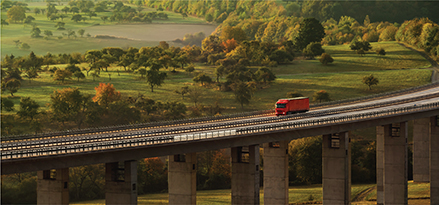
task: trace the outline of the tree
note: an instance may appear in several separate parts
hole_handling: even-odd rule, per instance
[[[92,78],[93,76],[93,81],[95,81],[95,78],[99,78],[100,76],[98,71],[96,69],[95,71],[91,73]]]
[[[358,54],[358,51],[363,51],[363,53],[359,53],[359,54],[363,54],[371,49],[372,49],[372,47],[368,41],[361,41],[353,40],[350,45],[351,50],[357,51]]]
[[[22,118],[30,118],[32,122],[34,118],[37,114],[38,116],[38,110],[40,106],[37,102],[33,100],[29,97],[24,97],[26,98],[21,98],[20,103],[20,107],[18,112],[16,113]]]
[[[303,48],[303,55],[309,59],[314,59],[314,56],[320,55],[326,51],[322,48],[322,46],[320,42],[312,42],[308,44],[304,50]]]
[[[104,21],[105,24],[106,19],[107,21],[109,17],[107,16],[101,16],[101,20]]]
[[[199,83],[200,83],[204,86],[206,84],[208,84],[212,82],[212,78],[203,73],[199,73],[198,75],[193,78],[193,81]]]
[[[386,54],[386,53],[385,49],[381,48],[380,48],[376,50],[377,55],[381,56],[385,56]]]
[[[85,30],[84,29],[80,29],[79,28],[78,33],[82,38],[85,32]]]
[[[237,26],[236,27],[224,26],[221,32],[220,38],[223,42],[228,40],[233,39],[238,42],[241,42],[247,40],[248,38],[245,32],[242,28]]]
[[[72,16],[71,20],[75,21],[75,23],[77,23],[82,20],[82,16],[80,14],[76,14]]]
[[[64,124],[65,121],[73,121],[80,111],[83,103],[84,97],[80,92],[78,88],[65,88],[63,89],[54,91],[52,95],[50,96],[51,100],[50,107],[53,114],[53,119]]]
[[[362,82],[368,86],[369,88],[369,90],[371,90],[371,86],[376,85],[380,82],[379,81],[378,78],[374,77],[372,73],[371,75],[367,76],[364,76],[362,80]]]
[[[167,76],[168,75],[164,72],[161,72],[157,69],[151,68],[147,71],[146,78],[147,84],[150,86],[151,90],[151,92],[153,92],[153,88],[159,86],[161,86]]]
[[[96,93],[96,95],[92,98],[94,102],[97,102],[98,104],[107,108],[108,107],[110,103],[120,100],[121,96],[120,92],[115,89],[113,85],[113,84],[108,83],[108,84],[103,83],[99,83],[99,87],[95,87]]]
[[[34,38],[40,37],[41,30],[36,26],[35,25],[31,31],[31,37]]]
[[[324,29],[322,25],[317,19],[313,18],[305,18],[300,24],[299,32],[298,35],[295,39],[295,43],[296,47],[300,50],[303,50],[309,43],[314,42],[319,42],[319,44],[325,35]]]
[[[246,82],[239,81],[235,83],[234,84],[232,87],[235,96],[235,100],[241,104],[241,108],[243,109],[243,105],[245,104],[249,104],[252,97],[252,88],[245,83]]]
[[[322,137],[319,136],[315,137],[311,137],[294,140],[290,142],[288,150],[289,157],[289,163],[295,166],[289,166],[289,171],[293,173],[289,176],[291,176],[290,181],[296,181],[301,184],[317,184],[322,182]]]
[[[3,27],[5,25],[9,25],[9,24],[5,19],[1,19],[1,27]]]
[[[197,106],[197,103],[201,101],[204,94],[203,90],[199,87],[197,86],[193,86],[190,90],[189,88],[188,96],[193,103],[194,103],[195,107]]]
[[[15,94],[21,86],[21,84],[20,80],[18,80],[14,78],[11,79],[5,82],[3,80],[2,85],[2,91],[6,90],[10,90],[9,91],[12,97],[14,92]]]
[[[321,56],[321,58],[319,60],[322,64],[327,65],[328,63],[332,63],[334,61],[332,57],[328,54],[327,53],[323,53]]]
[[[322,102],[326,101],[330,101],[330,98],[329,93],[328,93],[324,90],[320,90],[322,91],[315,92],[313,96],[313,100],[316,102],[322,103],[320,102],[324,101]]]
[[[29,69],[25,71],[25,73],[24,77],[28,78],[30,83],[31,83],[31,80],[38,77],[37,69]]]
[[[14,109],[14,102],[11,100],[7,98],[3,98],[2,96],[1,101],[1,109],[4,110],[9,111],[13,111]]]
[[[78,83],[79,81],[79,79],[85,79],[85,76],[81,71],[77,71],[73,73],[73,76],[78,79]]]
[[[10,8],[9,8],[7,12],[7,14],[9,21],[14,21],[16,23],[18,21],[23,21],[26,17],[25,11],[26,12],[24,8],[20,6],[14,6]]]
[[[54,80],[57,81],[62,81],[60,82],[64,83],[65,79],[70,79],[72,76],[72,72],[71,72],[68,70],[63,70],[59,69],[55,71],[54,76]]]
[[[294,92],[288,92],[286,96],[288,98],[305,97],[300,93]]]
[[[259,82],[260,81],[262,80],[264,83],[265,85],[267,82],[271,82],[275,80],[276,78],[275,74],[273,73],[271,69],[264,67],[260,68],[255,72],[255,76]]]
[[[53,26],[57,28],[57,30],[65,30],[65,26],[64,28],[65,24],[64,22],[57,22],[55,26]]]
[[[23,50],[26,50],[30,49],[30,48],[29,44],[25,43],[21,43],[19,46],[19,48]]]
[[[189,88],[188,86],[184,86],[179,89],[181,90],[174,90],[175,93],[182,95],[183,101],[184,99],[184,95],[188,93],[189,92]]]
[[[53,36],[53,35],[52,31],[48,30],[44,30],[44,35],[45,35],[49,38]]]

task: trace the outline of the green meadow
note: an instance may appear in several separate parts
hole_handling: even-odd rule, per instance
[[[226,108],[226,112],[234,112],[272,109],[273,104],[276,100],[285,96],[287,92],[298,92],[311,97],[316,91],[325,90],[329,93],[332,100],[339,100],[364,96],[422,85],[430,82],[432,71],[428,69],[422,69],[429,66],[428,62],[415,52],[409,50],[395,42],[388,42],[384,43],[372,43],[373,47],[384,46],[389,49],[388,54],[382,57],[370,52],[365,57],[355,54],[344,45],[324,47],[327,52],[334,56],[334,64],[325,67],[317,60],[294,60],[292,64],[279,66],[271,69],[277,76],[276,80],[270,84],[264,85],[262,89],[255,91],[250,104],[241,110],[240,105],[236,103],[232,92],[219,92],[214,84],[198,88],[203,90],[204,97],[200,103],[207,105],[211,104],[218,100],[221,106]],[[187,85],[194,85],[192,79],[196,73],[203,72],[208,74],[215,79],[213,74],[215,67],[202,64],[196,64],[194,73],[188,73],[178,69],[176,73],[167,71],[168,77],[162,87],[156,87],[152,93],[145,80],[139,75],[124,71],[121,67],[110,67],[108,72],[102,71],[100,77],[95,79],[88,75],[86,79],[77,80],[73,78],[68,80],[63,84],[53,80],[50,72],[41,72],[39,78],[30,81],[24,80],[19,91],[12,97],[7,92],[3,93],[1,97],[10,97],[14,102],[17,110],[20,97],[30,97],[38,102],[44,109],[48,109],[47,105],[50,101],[50,96],[54,91],[68,87],[78,87],[81,92],[94,95],[94,88],[98,86],[100,82],[113,84],[115,88],[125,96],[136,96],[141,93],[152,99],[165,102],[178,100],[189,106],[193,105],[189,98],[184,99],[173,91]],[[362,82],[362,77],[372,74],[379,79],[379,83],[370,90]],[[82,64],[78,66],[87,68],[88,64]],[[67,65],[54,65],[61,68]],[[400,59],[418,59],[416,61]],[[350,62],[350,66],[346,66],[346,62]]]

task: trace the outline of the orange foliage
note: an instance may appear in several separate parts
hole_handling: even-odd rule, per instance
[[[142,170],[145,172],[150,175],[154,175],[155,172],[163,172],[164,175],[167,171],[166,169],[165,171],[165,164],[161,161],[159,157],[151,157],[153,158],[148,158],[144,159],[145,165],[145,170]]]
[[[223,51],[226,53],[228,53],[236,48],[238,45],[236,41],[236,39],[235,41],[233,37],[232,39],[226,40],[226,41],[222,43],[223,48],[224,47]]]
[[[231,174],[230,157],[225,154],[225,149],[224,149],[217,151],[213,158],[213,161],[210,173],[214,175],[219,175],[221,174],[228,177],[229,178],[231,178]]]
[[[116,91],[112,84],[108,83],[108,84],[103,83],[99,83],[99,87],[95,87],[96,93],[96,95],[91,99],[95,102],[102,106],[103,104],[106,108],[110,102],[118,101],[120,99],[121,95],[119,91]]]

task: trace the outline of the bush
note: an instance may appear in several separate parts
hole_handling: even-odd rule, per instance
[[[386,51],[382,48],[380,48],[376,50],[377,55],[384,56],[386,55]]]
[[[321,58],[319,60],[322,64],[327,65],[328,63],[332,63],[334,61],[332,57],[328,54],[327,53],[323,53],[321,56]]]
[[[321,55],[326,51],[322,48],[322,47],[321,43],[317,42],[313,42],[309,44],[308,44],[304,50],[303,51],[303,55],[304,55],[306,59],[314,59],[314,56]]]

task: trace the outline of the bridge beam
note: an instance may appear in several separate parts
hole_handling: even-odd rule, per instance
[[[377,135],[377,204],[407,204],[407,140],[408,130],[407,122],[402,122],[388,125],[380,126],[376,127]]]
[[[348,132],[343,132],[336,135],[323,135],[323,148],[322,152],[323,170],[322,174],[323,182],[323,204],[350,204],[351,178],[350,144],[350,140]]]
[[[256,205],[260,204],[260,193],[259,159],[259,145],[252,145],[247,147],[235,147],[231,148],[232,167],[231,190],[232,199],[232,204],[252,204]]]
[[[279,141],[281,142],[266,143],[265,142],[263,146],[264,150],[263,158],[264,157],[264,194],[264,204],[276,204],[280,205],[282,204],[286,205],[289,203],[288,190],[288,147],[289,141]]]
[[[168,165],[168,184],[169,200],[169,204],[196,204],[196,182],[197,160],[196,153],[186,153],[188,154],[175,155],[169,156]]]
[[[439,204],[439,148],[438,150],[439,144],[439,124],[438,120],[436,116],[430,118],[430,149],[429,147],[430,153],[430,204]]]
[[[414,120],[413,135],[413,182],[429,182],[430,175],[429,160],[430,160],[429,151],[430,141],[429,136],[430,118],[422,118]]]
[[[106,204],[126,204],[133,205],[137,204],[137,161],[125,161],[120,164],[118,162],[112,163],[106,163],[106,173],[105,196]]]
[[[61,169],[51,170],[38,171],[37,174],[38,179],[37,182],[37,204],[42,205],[46,205],[69,204],[69,191],[68,187],[69,175],[69,168],[65,168]]]

